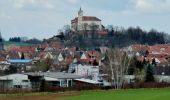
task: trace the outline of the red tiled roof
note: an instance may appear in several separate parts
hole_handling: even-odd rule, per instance
[[[97,52],[92,51],[89,51],[84,53],[86,55],[87,59],[79,59],[80,62],[90,63],[94,63],[95,61],[98,62],[99,62],[99,56]],[[94,56],[96,58],[94,59],[89,57]]]
[[[164,58],[157,58],[160,62],[161,63],[168,63],[168,61]]]
[[[10,51],[14,51],[23,52],[35,52],[35,48],[33,47],[13,47],[15,48],[10,48]]]
[[[84,21],[102,21],[98,18],[93,16],[83,16],[82,19]],[[78,17],[77,17],[70,22],[72,23],[78,23]]]
[[[136,44],[131,46],[134,52],[135,51],[145,51],[149,49],[150,48],[146,45]]]
[[[149,57],[154,57],[159,58],[163,58],[167,57],[167,54],[161,53],[159,54],[150,54],[146,56]]]
[[[151,57],[146,57],[141,56],[137,57],[137,60],[143,62],[145,58],[145,62],[146,61],[152,62],[153,58]]]
[[[88,58],[89,59],[79,59],[79,62],[90,63],[94,63],[95,61],[98,62],[100,62],[96,59],[92,59]]]
[[[5,58],[0,58],[0,62],[7,61]]]
[[[99,18],[92,16],[83,16],[83,21],[101,21]]]
[[[71,23],[78,23],[78,17],[74,18],[76,19],[71,20]]]
[[[158,45],[150,46],[148,51],[151,52],[164,53],[170,53],[170,45],[166,44],[160,44],[162,45]]]
[[[153,57],[144,57],[146,58],[139,56],[141,57],[137,57],[138,62],[139,61],[142,61],[142,63],[145,58],[145,61],[149,61],[151,63],[153,59]],[[164,58],[156,58],[154,59],[158,59],[160,63],[168,63],[168,61]]]

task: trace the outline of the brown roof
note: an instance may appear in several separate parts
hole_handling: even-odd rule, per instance
[[[99,18],[92,16],[83,16],[83,21],[101,21]]]
[[[82,19],[84,21],[102,21],[100,19],[94,16],[83,16]],[[77,17],[70,22],[74,23],[78,23],[78,17]]]
[[[0,62],[4,61],[8,61],[4,58],[0,58]]]
[[[170,53],[170,45],[168,44],[162,44],[158,45],[150,46],[149,51],[150,52],[154,52],[152,51],[159,53]]]
[[[137,44],[133,44],[135,45],[131,45],[131,46],[134,52],[135,51],[145,51],[149,49],[149,46],[145,45]]]

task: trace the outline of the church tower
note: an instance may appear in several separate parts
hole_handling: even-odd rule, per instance
[[[0,51],[4,51],[3,39],[1,34],[1,30],[0,32]]]
[[[83,16],[83,9],[82,11],[81,6],[78,12],[78,16]]]
[[[83,26],[83,10],[81,8],[81,6],[78,12],[78,30],[82,30]]]

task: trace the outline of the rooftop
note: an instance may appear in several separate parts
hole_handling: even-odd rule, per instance
[[[8,62],[13,63],[29,63],[33,61],[30,59],[11,59],[9,60],[8,61]]]
[[[26,73],[26,75],[35,76],[42,76],[51,78],[60,79],[76,79],[83,78],[83,76],[70,73],[58,72],[43,72],[45,73],[41,72],[37,72],[39,73]]]

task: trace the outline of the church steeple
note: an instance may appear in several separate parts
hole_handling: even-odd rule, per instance
[[[0,32],[0,42],[2,42],[3,41],[1,33],[1,30]]]
[[[1,30],[0,33],[0,51],[4,51],[4,47],[3,40],[1,33]]]
[[[83,11],[81,7],[80,8],[78,12],[78,16],[83,16]]]

